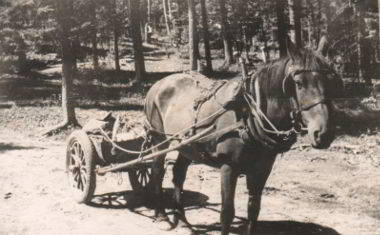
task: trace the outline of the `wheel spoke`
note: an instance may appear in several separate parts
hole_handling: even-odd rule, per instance
[[[145,173],[144,175],[144,179],[143,177],[144,181],[143,186],[146,186],[147,182],[147,179]]]
[[[74,181],[78,181],[78,179],[80,176],[80,172],[77,170],[76,169],[74,173],[73,171]]]
[[[80,176],[77,181],[77,183],[76,188],[79,189],[80,189],[80,187],[81,181]]]

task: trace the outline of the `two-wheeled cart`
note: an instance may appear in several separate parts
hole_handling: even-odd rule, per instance
[[[69,185],[73,192],[75,200],[80,203],[89,203],[93,197],[96,186],[96,179],[97,175],[103,175],[109,172],[127,172],[131,186],[134,191],[143,191],[149,189],[152,183],[151,166],[153,159],[159,156],[178,149],[184,146],[192,143],[213,130],[215,126],[211,126],[194,135],[186,136],[186,131],[173,136],[173,138],[181,138],[178,144],[159,151],[158,147],[170,141],[171,138],[154,146],[149,135],[142,127],[138,131],[132,130],[128,133],[124,133],[124,137],[119,140],[116,136],[116,131],[119,127],[118,119],[114,119],[111,114],[108,116],[100,120],[96,120],[87,124],[80,130],[75,130],[69,137],[66,152],[66,170],[69,181]]]

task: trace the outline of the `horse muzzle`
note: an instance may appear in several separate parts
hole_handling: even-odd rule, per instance
[[[311,124],[308,128],[308,134],[312,147],[319,149],[327,149],[331,144],[334,138],[335,134],[334,128],[333,127],[321,125]]]

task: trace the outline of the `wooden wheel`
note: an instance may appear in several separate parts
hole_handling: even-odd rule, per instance
[[[143,164],[135,168],[128,171],[128,172],[130,183],[132,187],[133,190],[137,192],[146,192],[150,188],[152,181],[152,170],[149,164]]]
[[[90,139],[86,133],[82,130],[76,130],[70,135],[68,139],[68,143],[66,153],[66,170],[68,178],[69,186],[72,190],[73,196],[78,203],[89,203],[93,197],[96,185],[96,180],[95,163],[97,154],[93,145]]]

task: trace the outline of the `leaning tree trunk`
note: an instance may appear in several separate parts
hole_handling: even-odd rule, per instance
[[[56,19],[61,30],[60,39],[61,48],[62,52],[62,102],[63,122],[57,126],[43,133],[44,136],[49,136],[66,128],[71,125],[78,126],[78,122],[76,118],[73,100],[73,96],[72,92],[74,71],[76,59],[73,40],[70,38],[73,38],[71,33],[73,25],[71,18],[73,10],[73,0],[60,0],[55,3],[55,13]]]
[[[286,31],[285,17],[284,10],[285,6],[284,5],[284,1],[282,0],[278,0],[277,2],[276,0],[276,5],[277,21],[278,29],[277,34],[279,47],[280,57],[282,57],[286,56],[287,52],[286,45],[286,40],[287,36]]]
[[[206,64],[206,71],[207,73],[211,73],[213,69],[212,68],[212,60],[210,48],[209,36],[208,23],[207,14],[207,10],[205,2],[205,0],[202,0],[200,1],[201,5],[202,22],[203,34],[204,45]]]
[[[62,29],[61,45],[62,51],[62,96],[63,122],[65,125],[72,124],[77,125],[77,121],[74,108],[72,90],[74,70],[76,66],[76,58],[73,46],[74,44],[71,40],[72,37],[71,32],[73,27],[73,23],[71,19],[73,8],[73,0],[63,0],[58,3],[59,8],[58,11],[61,10],[61,19],[58,21]]]
[[[225,0],[219,0],[220,13],[221,17],[221,25],[222,33],[224,48],[225,66],[229,66],[232,62],[233,61],[232,54],[232,44],[229,30],[229,26],[227,20],[227,13]]]
[[[143,52],[142,40],[140,24],[140,20],[139,1],[141,0],[129,0],[130,2],[130,8],[129,6],[130,11],[131,27],[131,32],[133,44],[135,71],[136,74],[135,81],[140,81],[144,80],[145,70],[145,66]]]
[[[302,46],[301,29],[301,0],[288,0],[289,7],[289,11],[290,29],[290,33],[291,39],[295,45],[299,48],[303,47]]]
[[[197,46],[196,34],[195,15],[195,5],[194,0],[188,0],[188,7],[189,27],[189,50],[190,66],[190,70],[195,71],[197,70],[197,55],[196,48],[198,45]]]

